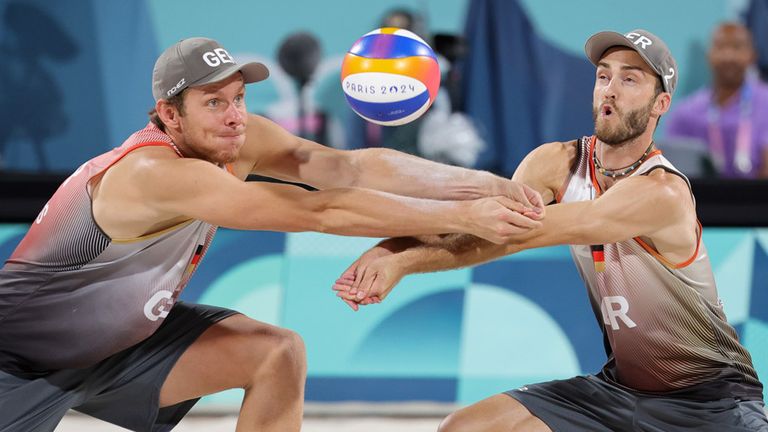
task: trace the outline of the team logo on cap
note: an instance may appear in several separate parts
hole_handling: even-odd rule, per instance
[[[635,45],[639,45],[642,49],[646,49],[649,46],[653,44],[652,40],[647,37],[635,32],[630,32],[625,35],[628,39],[632,40]]]
[[[178,83],[169,90],[167,92],[167,96],[171,96],[177,92],[181,87],[185,85],[185,78],[182,78]]]
[[[217,67],[224,63],[235,63],[233,59],[225,49],[221,48],[217,48],[212,51],[205,52],[202,57],[206,64],[212,67]]]

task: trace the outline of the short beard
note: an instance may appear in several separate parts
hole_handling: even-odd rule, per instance
[[[599,108],[593,105],[593,119],[595,126],[595,134],[600,141],[608,145],[618,147],[638,137],[645,131],[649,124],[650,116],[655,100],[654,96],[647,105],[627,113],[625,117],[625,121],[621,123],[614,129],[602,124],[597,123]],[[613,106],[614,114],[624,116],[623,113]]]

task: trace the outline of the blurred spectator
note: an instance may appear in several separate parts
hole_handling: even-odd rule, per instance
[[[427,38],[423,20],[420,15],[403,8],[395,8],[386,13],[382,20],[381,27],[394,27],[408,30],[416,34],[420,37],[426,40]]]
[[[712,77],[711,87],[701,89],[677,104],[668,118],[666,131],[668,146],[680,139],[696,139],[704,143],[718,176],[729,178],[745,178],[768,177],[768,98],[768,86],[757,78],[754,70],[755,56],[751,34],[743,24],[729,22],[722,24],[714,31],[708,56]]]

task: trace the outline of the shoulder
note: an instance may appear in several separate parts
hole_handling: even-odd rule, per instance
[[[580,152],[580,144],[579,139],[565,142],[553,142],[542,144],[531,152],[526,158],[530,164],[540,170],[543,170],[551,176],[567,175],[570,171]]]
[[[653,168],[644,175],[648,184],[651,193],[660,201],[659,204],[668,207],[679,207],[684,203],[692,202],[692,193],[688,184],[682,176],[676,173],[669,171],[662,165]]]
[[[273,121],[265,117],[253,114],[249,114],[246,129],[246,139],[245,150],[260,153],[288,145],[289,145],[298,139],[292,134]]]
[[[259,130],[264,128],[268,128],[272,125],[274,125],[274,122],[260,115],[254,114],[249,114],[247,121],[247,131],[254,130]]]
[[[188,172],[195,175],[211,170],[220,171],[218,167],[204,160],[193,158],[180,158],[171,148],[157,146],[140,148],[131,152],[109,169],[103,180],[120,184],[125,188],[145,191],[141,193],[159,192],[155,188],[178,181],[183,173]]]
[[[283,140],[293,135],[272,120],[262,116],[254,114],[249,114],[246,127],[246,138],[248,141],[257,140],[261,143],[265,141]]]
[[[246,140],[238,159],[235,163],[237,172],[250,173],[254,172],[256,166],[279,157],[281,151],[283,151],[285,146],[291,144],[291,135],[274,122],[262,116],[249,113],[246,128]]]
[[[543,162],[554,163],[571,162],[576,158],[579,152],[579,140],[573,140],[565,142],[551,142],[543,144],[538,147],[531,152],[530,156],[535,159],[540,160]]]
[[[516,171],[513,179],[525,183],[540,192],[546,203],[554,200],[558,191],[570,174],[573,165],[579,153],[579,140],[574,140],[566,142],[552,142],[540,145],[526,156]]]
[[[139,179],[143,179],[147,175],[153,173],[155,168],[158,164],[162,165],[168,161],[172,161],[181,159],[170,146],[145,146],[133,150],[126,154],[118,161],[106,171],[105,178],[126,180]]]

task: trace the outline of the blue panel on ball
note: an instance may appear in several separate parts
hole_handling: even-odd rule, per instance
[[[435,55],[431,48],[418,40],[403,36],[388,34],[374,34],[363,37],[355,43],[349,52],[356,55],[367,58],[387,59],[394,58],[403,58],[413,56],[428,56],[436,59]]]
[[[412,98],[398,101],[382,103],[361,101],[345,95],[350,106],[359,114],[367,118],[379,121],[387,122],[397,120],[405,117],[415,112],[427,103],[429,99],[429,92],[427,90]]]

